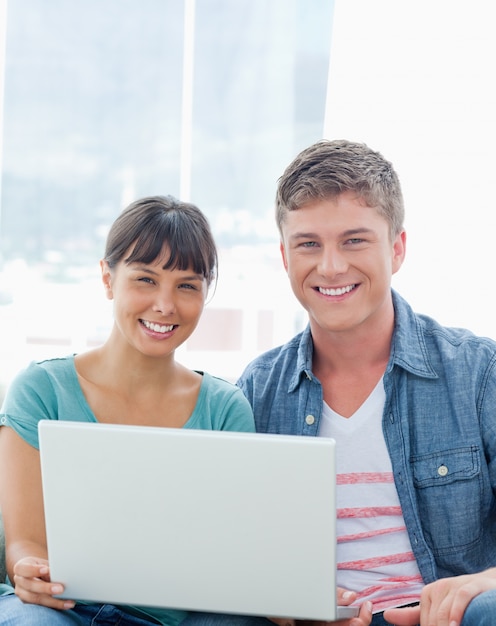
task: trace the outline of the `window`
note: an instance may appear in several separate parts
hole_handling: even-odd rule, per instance
[[[0,380],[5,382],[31,359],[48,357],[95,346],[108,335],[112,315],[99,281],[99,265],[107,229],[123,207],[140,196],[168,193],[196,203],[208,216],[221,252],[219,285],[195,336],[181,350],[181,362],[234,380],[251,357],[292,335],[304,320],[289,290],[280,262],[272,207],[276,180],[290,159],[302,148],[323,136],[332,23],[333,1],[313,0],[310,12],[306,0],[142,0],[88,0],[81,4],[66,0],[3,0],[7,18],[4,72],[3,154],[0,241],[3,303],[0,307],[2,357]]]

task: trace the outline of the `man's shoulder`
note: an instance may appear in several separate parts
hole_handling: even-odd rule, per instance
[[[452,327],[443,325],[434,319],[419,313],[417,316],[425,338],[439,345],[443,345],[450,346],[454,348],[464,348],[471,350],[478,348],[492,352],[496,352],[496,341],[492,338],[475,334],[472,330],[460,327]]]
[[[423,313],[415,312],[405,301],[395,294],[395,305],[396,315],[394,339],[396,356],[402,355],[406,362],[413,362],[416,356],[419,361],[432,360],[437,353],[442,358],[470,359],[477,358],[492,359],[496,353],[496,341],[491,338],[478,335],[469,329],[445,325],[433,318]]]

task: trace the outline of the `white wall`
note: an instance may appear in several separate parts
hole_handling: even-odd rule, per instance
[[[335,7],[325,137],[363,141],[393,162],[402,182],[407,212],[408,253],[406,262],[393,284],[411,302],[415,309],[433,316],[443,323],[468,327],[478,333],[496,337],[495,255],[496,203],[494,188],[496,165],[496,98],[495,81],[496,39],[494,32],[496,11],[488,0],[417,0],[413,2],[394,0],[336,0]]]

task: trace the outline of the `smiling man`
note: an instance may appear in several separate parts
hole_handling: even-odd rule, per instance
[[[338,604],[360,604],[359,616],[339,622],[339,626],[417,626],[494,626],[496,617],[496,342],[462,329],[445,328],[426,315],[418,315],[391,287],[392,276],[401,268],[405,255],[404,207],[399,179],[390,162],[362,143],[323,140],[300,152],[279,180],[276,201],[276,218],[280,232],[282,257],[294,294],[308,313],[308,327],[286,344],[262,355],[247,366],[238,383],[253,407],[258,432],[335,438],[337,445]],[[183,626],[323,626],[323,623],[274,618],[196,614],[187,618]],[[312,533],[312,519],[304,531]]]
[[[338,598],[347,588],[346,601],[362,605],[360,616],[345,623],[352,626],[385,624],[435,626],[478,626],[494,624],[496,612],[496,459],[496,343],[463,330],[443,327],[430,318],[417,314],[391,287],[391,276],[401,268],[405,255],[404,207],[400,183],[392,166],[382,155],[359,143],[323,140],[302,151],[279,179],[276,201],[276,219],[280,231],[282,259],[295,295],[308,314],[308,328],[283,346],[262,355],[248,366],[238,382],[253,407],[258,431],[334,438],[338,446]]]

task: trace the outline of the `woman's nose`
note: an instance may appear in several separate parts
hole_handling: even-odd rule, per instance
[[[173,314],[175,311],[175,304],[174,299],[171,293],[165,291],[158,293],[152,308],[155,312],[160,313],[165,316]]]

